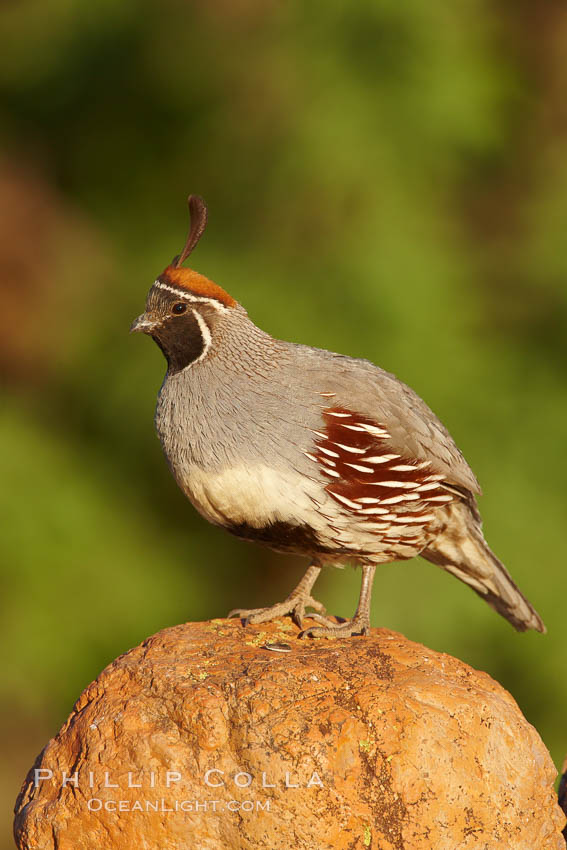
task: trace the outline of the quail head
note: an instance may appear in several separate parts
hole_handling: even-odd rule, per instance
[[[302,627],[305,615],[314,621],[301,635],[346,636],[368,632],[373,578],[377,565],[420,555],[463,581],[519,630],[545,631],[544,623],[485,542],[475,496],[481,492],[477,480],[444,425],[408,386],[368,361],[275,339],[252,323],[245,309],[217,284],[183,265],[204,231],[207,216],[205,204],[198,196],[189,196],[191,228],[184,250],[158,277],[148,293],[145,312],[131,326],[153,337],[167,359],[167,371],[158,399],[155,424],[172,473],[183,492],[206,519],[245,540],[262,543],[278,551],[299,553],[310,560],[303,579],[284,601],[268,608],[232,610],[231,614],[256,624],[288,614]],[[362,567],[360,599],[353,619],[339,623],[325,617],[324,607],[310,595],[322,566],[350,564]]]

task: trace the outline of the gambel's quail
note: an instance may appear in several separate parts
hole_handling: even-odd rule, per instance
[[[230,612],[253,624],[288,614],[301,626],[308,606],[317,625],[304,629],[302,636],[347,636],[368,632],[371,591],[376,565],[420,555],[465,582],[518,630],[545,630],[542,620],[485,542],[475,496],[480,490],[477,480],[445,427],[413,391],[389,373],[367,361],[272,338],[253,323],[244,308],[222,288],[200,274],[182,266],[204,231],[208,214],[203,200],[193,194],[189,199],[191,227],[184,249],[155,281],[148,294],[145,311],[130,328],[151,335],[166,356],[168,368],[157,402],[156,427],[171,470],[182,490],[205,519],[246,540],[262,543],[278,551],[299,553],[309,558],[310,565],[300,583],[283,602],[266,608]],[[324,607],[310,595],[322,566],[348,563],[363,567],[359,604],[352,620],[339,623],[324,617]]]

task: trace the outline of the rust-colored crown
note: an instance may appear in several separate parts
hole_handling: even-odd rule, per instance
[[[190,227],[186,242],[181,254],[176,256],[160,277],[162,281],[185,290],[199,296],[214,298],[229,307],[235,306],[237,302],[223,289],[215,283],[192,269],[183,268],[182,264],[193,251],[205,230],[207,222],[207,208],[205,202],[200,196],[192,194],[188,198],[188,202],[190,217]]]

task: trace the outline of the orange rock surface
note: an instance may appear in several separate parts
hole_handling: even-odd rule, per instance
[[[367,638],[297,641],[297,629],[286,622],[243,628],[239,621],[215,621],[168,628],[117,659],[84,691],[59,734],[47,744],[28,776],[16,805],[15,835],[18,848],[78,850],[239,850],[340,849],[402,850],[503,850],[565,850],[561,831],[565,820],[554,795],[555,766],[536,731],[524,718],[512,697],[487,675],[386,630],[373,630]],[[265,648],[283,643],[292,651]]]

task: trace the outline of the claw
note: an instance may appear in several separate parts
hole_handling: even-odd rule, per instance
[[[349,637],[355,635],[366,635],[370,629],[369,621],[355,618],[337,623],[334,623],[328,619],[314,615],[314,619],[316,619],[324,625],[318,626],[310,627],[302,631],[298,636],[299,639],[310,637],[315,638],[319,637],[332,638],[336,638]]]
[[[344,618],[342,618],[335,615],[334,619],[324,616],[320,613],[310,613],[309,618],[315,620],[323,626],[333,628],[348,621]]]
[[[326,609],[321,603],[309,596],[292,595],[282,602],[269,607],[254,609],[234,609],[229,612],[227,618],[238,617],[242,619],[244,626],[259,624],[288,615],[298,627],[302,628],[304,617],[321,618]],[[312,614],[305,612],[306,606],[313,608],[320,613]]]
[[[255,616],[261,614],[269,609],[258,608],[260,609],[233,609],[227,614],[227,618],[237,617],[241,619],[243,624],[245,627],[256,622],[263,622],[260,620],[256,620]]]
[[[227,614],[227,618],[237,617],[243,619],[245,619],[248,613],[245,609],[233,609]]]
[[[269,607],[254,609],[234,609],[228,613],[228,617],[238,616],[243,619],[244,626],[263,623],[283,616],[290,615],[294,623],[301,629],[303,622],[303,617],[312,615],[305,613],[305,608],[310,607],[320,614],[325,614],[324,606],[309,594],[320,572],[320,567],[312,564],[308,569],[302,579],[292,593],[282,602]]]

